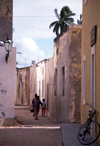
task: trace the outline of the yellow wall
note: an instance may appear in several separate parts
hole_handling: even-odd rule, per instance
[[[83,105],[83,57],[86,53],[86,90],[85,99],[85,103],[91,103],[91,48],[90,44],[91,38],[91,31],[95,24],[96,26],[97,24],[97,38],[95,46],[94,44],[95,50],[95,108],[99,113],[99,114],[96,118],[96,120],[100,125],[100,0],[87,0],[86,4],[84,6],[84,0],[83,1],[83,12],[82,17],[83,15],[82,22],[82,59],[81,57],[82,65],[81,73],[82,77],[82,80],[81,85],[82,83],[81,102],[81,123],[84,123],[86,121],[88,113],[89,107],[85,105]],[[100,143],[100,138],[98,139],[99,143]]]

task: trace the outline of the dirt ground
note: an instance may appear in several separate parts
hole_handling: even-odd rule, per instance
[[[16,121],[13,121],[11,125],[9,123],[10,127],[9,125],[8,127],[6,122],[6,126],[1,126],[0,129],[0,146],[35,146],[62,146],[61,136],[60,129],[60,124],[52,123],[48,117],[43,117],[39,112],[39,117],[38,115],[39,120],[35,120],[34,116],[33,118],[33,113],[31,113],[29,107],[15,107],[15,111]]]

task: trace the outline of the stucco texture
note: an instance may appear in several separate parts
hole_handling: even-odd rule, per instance
[[[13,40],[12,39],[13,26],[12,22],[13,10],[13,0],[0,0],[0,41],[5,41],[8,35],[9,39]]]
[[[12,48],[12,50],[9,55],[7,64],[5,58],[6,55],[6,52],[4,47],[0,47],[0,118],[14,118],[15,115],[14,114],[15,98],[15,87],[16,73],[15,75],[16,69],[16,48]]]
[[[81,26],[79,25],[71,25],[67,31],[66,31],[59,37],[54,40],[54,69],[56,70],[57,74],[57,86],[56,91],[57,89],[57,93],[54,97],[55,102],[53,102],[55,109],[53,120],[57,120],[56,121],[65,123],[65,122],[69,123],[80,122],[80,109],[81,91]],[[64,72],[63,74],[63,70],[64,68]]]
[[[100,0],[87,0],[86,4],[85,5],[83,0],[83,6],[82,23],[82,59],[82,71],[81,69],[82,75],[82,86],[81,91],[82,89],[81,98],[81,123],[83,124],[87,119],[88,115],[88,111],[91,110],[90,107],[85,105],[85,103],[92,103],[95,109],[100,113]],[[85,70],[86,75],[85,82],[85,88],[84,97],[85,101],[83,102],[83,67],[84,57],[85,55],[86,68],[86,72]],[[91,44],[91,32],[93,28],[96,24],[97,27],[96,34],[96,41],[94,45],[92,47]],[[97,115],[95,119],[100,125],[100,115]],[[92,70],[92,55],[94,55],[94,70]],[[92,82],[94,79],[94,84],[92,84]],[[100,144],[100,137],[98,140]],[[93,34],[92,34],[93,38],[95,35]],[[93,94],[92,90],[93,92],[94,90],[94,96]],[[94,88],[91,87],[95,86],[94,87]],[[94,76],[93,74],[94,71]]]

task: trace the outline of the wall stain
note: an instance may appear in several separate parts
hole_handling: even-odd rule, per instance
[[[7,91],[3,89],[1,89],[1,93],[7,93]]]
[[[1,112],[3,117],[4,115],[5,117],[5,113],[3,112]]]

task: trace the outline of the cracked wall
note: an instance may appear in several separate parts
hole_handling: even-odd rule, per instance
[[[13,40],[12,39],[13,27],[12,21],[13,17],[13,0],[0,0],[0,41],[5,41],[7,37],[8,34],[9,39]]]
[[[80,111],[81,113],[80,105],[81,97],[80,99],[81,95],[81,29],[79,28],[72,28],[70,31],[69,49],[69,72],[70,70],[69,77],[69,111],[68,120],[70,123],[75,122],[80,122]]]
[[[16,105],[29,105],[30,103],[30,67],[25,67],[27,68],[22,68],[17,70],[17,96]]]
[[[77,25],[70,25],[68,30],[67,30],[61,35],[54,39],[54,70],[58,71],[57,72],[57,85],[56,89],[57,94],[53,97],[53,105],[54,113],[52,117],[53,120],[56,121],[66,123],[64,122],[69,123],[80,122],[80,113],[81,87],[81,26]],[[63,78],[63,73],[64,75],[65,81]],[[64,74],[62,71],[64,68]]]

